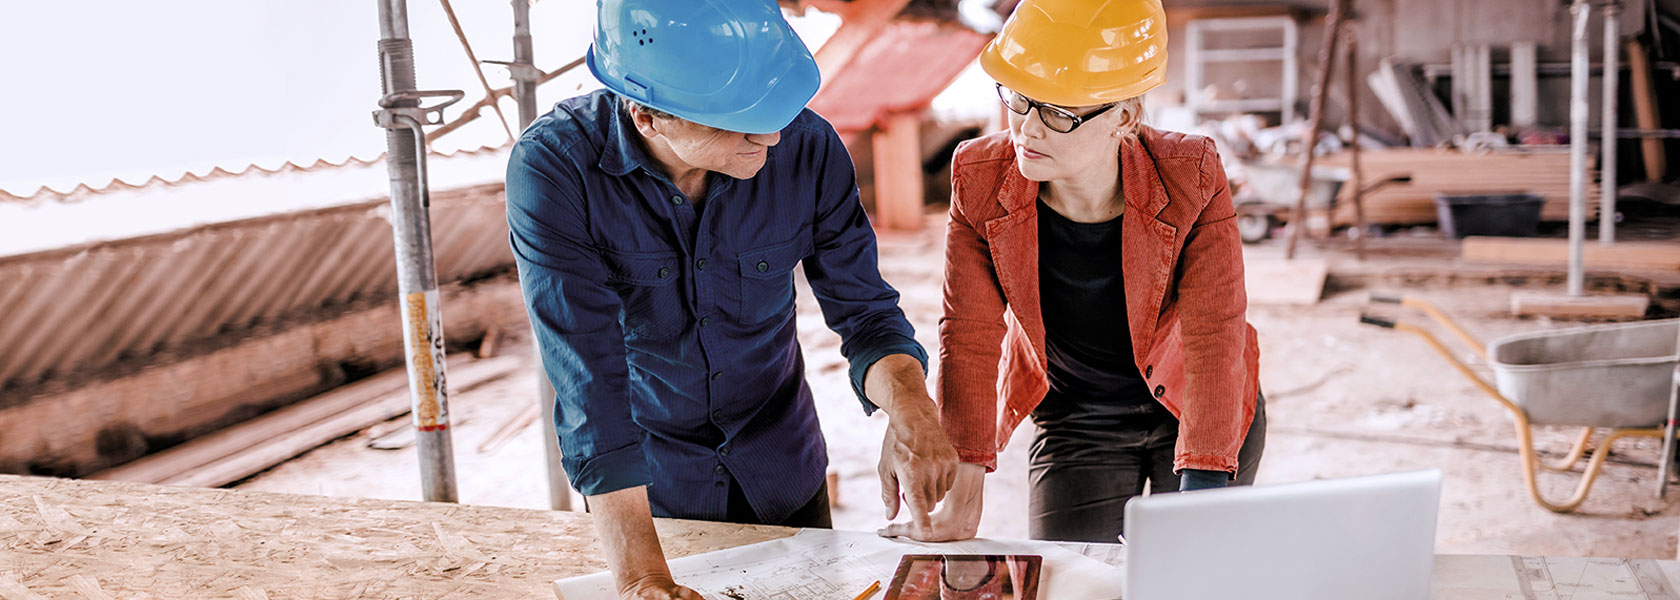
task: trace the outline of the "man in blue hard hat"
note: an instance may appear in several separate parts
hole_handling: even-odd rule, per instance
[[[901,490],[915,523],[926,524],[927,513],[950,489],[958,462],[925,385],[927,356],[878,271],[875,238],[859,199],[851,159],[830,124],[804,107],[819,87],[819,74],[810,53],[769,0],[600,0],[598,26],[586,63],[608,89],[565,100],[525,131],[511,152],[506,188],[512,248],[546,372],[557,391],[555,418],[565,470],[588,502],[622,598],[700,598],[671,579],[651,516],[809,527],[830,526],[825,479],[827,455],[796,337],[793,268],[801,263],[828,326],[840,335],[854,391],[867,413],[879,408],[890,416],[879,468],[889,520],[897,513]]]

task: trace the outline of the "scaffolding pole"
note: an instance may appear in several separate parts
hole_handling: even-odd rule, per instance
[[[1568,295],[1577,297],[1584,295],[1584,276],[1583,269],[1586,199],[1586,173],[1589,109],[1588,105],[1589,65],[1588,27],[1591,11],[1585,0],[1574,0],[1569,9],[1573,18],[1571,94],[1570,110],[1571,128],[1570,196],[1567,289]]]
[[[1599,240],[1600,245],[1611,245],[1615,242],[1617,186],[1617,138],[1619,98],[1618,63],[1620,49],[1619,18],[1621,7],[1619,3],[1613,2],[1603,7],[1604,30],[1603,83],[1601,139],[1601,202]]]
[[[512,0],[514,27],[513,47],[514,60],[507,65],[515,82],[513,95],[518,107],[518,119],[522,130],[528,127],[537,117],[536,89],[544,74],[534,66],[534,55],[529,22],[530,0]],[[542,410],[544,452],[551,510],[571,511],[573,507],[569,482],[562,466],[554,415],[556,391],[548,379],[542,358],[540,344],[532,344],[536,354],[538,395],[536,399]]]
[[[425,501],[456,502],[457,496],[447,404],[443,335],[429,221],[423,125],[435,123],[429,116],[463,97],[460,91],[416,91],[413,48],[408,32],[406,0],[377,0],[381,37],[378,45],[383,94],[374,113],[375,124],[386,129],[391,207],[406,359],[420,467],[422,494]],[[448,98],[442,104],[426,107],[420,106],[423,98]]]

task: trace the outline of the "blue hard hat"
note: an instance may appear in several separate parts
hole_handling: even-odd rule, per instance
[[[779,132],[800,113],[819,88],[820,76],[812,55],[770,0],[598,0],[598,17],[594,40],[585,58],[592,73],[609,89],[644,105],[695,122],[725,130],[749,133]]]

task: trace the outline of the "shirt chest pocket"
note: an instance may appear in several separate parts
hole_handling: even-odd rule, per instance
[[[618,294],[621,300],[620,322],[629,337],[648,339],[663,339],[678,335],[687,319],[681,286],[675,285],[680,277],[680,257],[677,253],[625,254],[608,252],[602,255],[609,271],[609,284]]]
[[[808,253],[809,245],[803,238],[742,252],[737,255],[740,278],[739,304],[737,318],[743,323],[751,324],[762,323],[780,315],[791,315],[794,298],[793,268]]]

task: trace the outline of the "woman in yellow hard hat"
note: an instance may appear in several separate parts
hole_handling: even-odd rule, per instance
[[[881,533],[930,540],[972,538],[980,520],[983,474],[996,468],[996,456],[1018,425],[1030,415],[1037,428],[1030,453],[1029,534],[1037,539],[1113,542],[1123,529],[1124,503],[1149,485],[1157,492],[1251,483],[1263,448],[1264,413],[1257,382],[1258,347],[1254,330],[1246,322],[1242,256],[1233,203],[1214,144],[1205,137],[1160,131],[1143,125],[1140,95],[1164,82],[1166,23],[1159,0],[1025,0],[980,57],[982,68],[996,80],[1001,100],[1010,111],[1008,130],[964,143],[954,156],[938,387],[944,427],[964,463],[946,503],[926,521],[891,525]]]

